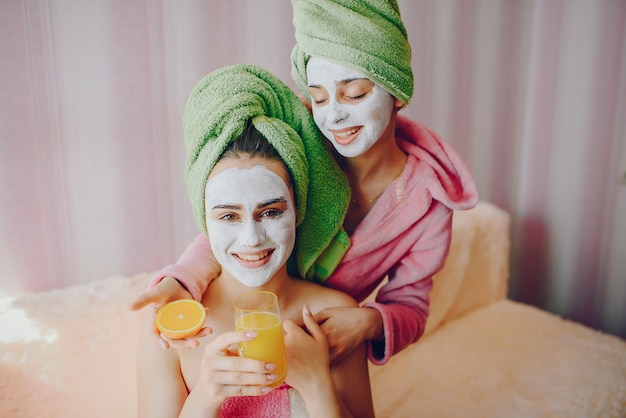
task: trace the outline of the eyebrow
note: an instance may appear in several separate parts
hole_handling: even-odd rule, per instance
[[[284,197],[280,197],[278,198],[270,199],[270,200],[263,202],[259,203],[256,207],[258,209],[272,205],[278,203],[285,203],[287,202],[285,198]]]
[[[373,84],[373,83],[369,78],[365,77],[354,77],[356,78],[345,79],[340,81],[340,84],[345,85],[346,85],[354,81],[366,80]]]
[[[366,77],[356,77],[352,78],[341,80],[338,83],[345,86],[346,85],[350,83],[355,81],[366,80],[370,82],[371,84],[375,84],[372,80]],[[318,84],[308,84],[307,88],[314,88],[319,89],[324,87]]]
[[[211,210],[221,209],[236,210],[241,209],[241,205],[225,204],[219,204],[212,207]]]
[[[282,197],[270,199],[269,200],[261,202],[255,206],[258,209],[262,208],[278,203],[285,203],[287,202],[286,198]],[[212,207],[211,210],[221,210],[225,209],[230,210],[238,210],[242,209],[242,205],[232,204],[219,204]]]

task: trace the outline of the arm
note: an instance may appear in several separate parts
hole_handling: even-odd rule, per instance
[[[213,255],[208,237],[200,233],[185,250],[176,263],[165,267],[155,275],[150,284],[150,288],[159,284],[164,277],[173,277],[189,292],[194,299],[201,300],[202,296],[213,279],[219,276],[221,271],[221,267]]]
[[[139,337],[137,353],[137,385],[138,417],[145,418],[177,417],[187,396],[187,390],[181,374],[178,356],[176,350],[163,350],[153,343],[152,323],[148,321],[141,326],[141,333]]]
[[[360,308],[341,307],[324,309],[314,315],[328,339],[332,365],[363,342],[368,342],[368,357],[374,364],[381,365],[387,362],[389,358],[420,338],[424,331],[429,311],[429,294],[432,288],[432,276],[442,268],[449,249],[451,230],[452,212],[440,204],[432,207],[433,211],[410,228],[407,233],[414,237],[414,242],[410,242],[391,257],[398,259],[387,272],[390,281],[380,289],[375,302],[367,302]]]
[[[148,325],[144,326],[140,338],[137,355],[138,413],[139,418],[194,417],[218,417],[222,403],[229,397],[238,396],[257,396],[268,393],[271,389],[266,385],[276,378],[264,362],[240,357],[229,351],[229,347],[240,342],[250,340],[256,336],[240,332],[227,332],[222,334],[206,346],[200,365],[197,381],[192,384],[186,381],[182,374],[179,356],[176,350],[162,350],[152,343]]]
[[[450,247],[452,218],[452,211],[441,205],[430,216],[420,221],[425,223],[419,238],[407,252],[389,272],[389,282],[379,290],[375,301],[362,306],[375,309],[380,315],[384,334],[368,342],[368,356],[372,363],[379,365],[385,364],[391,356],[401,351],[410,344],[418,340],[423,334],[429,312],[429,294],[432,288],[432,277],[443,268]]]
[[[158,308],[169,301],[192,297],[197,300],[201,300],[203,295],[211,281],[221,273],[221,267],[212,254],[209,240],[201,233],[187,248],[176,263],[166,267],[156,274],[150,284],[150,288],[142,293],[130,303],[129,308],[133,310],[139,310],[150,304],[154,304],[150,310],[153,321]],[[192,348],[198,345],[197,339],[208,334],[208,330],[205,328],[193,337],[176,341],[169,340],[155,331],[152,339],[165,349],[171,346],[179,348]]]
[[[374,414],[365,348],[363,344],[331,369],[327,343],[325,336],[307,307],[305,306],[302,313],[304,322],[309,334],[304,331],[293,322],[288,320],[284,322],[286,347],[289,364],[288,381],[301,394],[310,417],[373,417]]]

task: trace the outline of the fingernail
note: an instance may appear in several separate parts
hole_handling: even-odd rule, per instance
[[[266,363],[265,368],[267,369],[265,370],[271,371],[275,370],[277,366],[275,364],[271,363]]]
[[[255,338],[258,334],[255,332],[251,331],[247,331],[245,334],[245,337],[250,339]]]
[[[261,387],[261,392],[264,393],[269,393],[271,390],[271,388],[267,387]]]
[[[277,374],[269,374],[265,376],[267,377],[267,379],[271,381],[277,380],[278,376]]]
[[[303,311],[305,315],[311,315],[310,309],[309,309],[307,305],[303,305]]]

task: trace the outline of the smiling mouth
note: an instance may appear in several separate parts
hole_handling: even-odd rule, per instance
[[[268,250],[260,252],[251,254],[243,254],[235,253],[232,255],[241,261],[248,263],[256,263],[263,264],[263,262],[267,260],[274,250]]]
[[[346,145],[350,143],[355,140],[359,133],[362,127],[354,127],[349,129],[339,130],[332,130],[330,131],[333,135],[336,142],[341,145]]]

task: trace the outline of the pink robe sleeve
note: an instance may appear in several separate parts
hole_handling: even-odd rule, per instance
[[[368,357],[373,364],[380,365],[385,364],[391,357],[419,339],[423,334],[429,312],[429,295],[433,285],[432,276],[442,269],[449,250],[451,234],[452,211],[446,208],[448,212],[446,216],[436,216],[429,219],[420,238],[389,272],[389,282],[379,290],[375,301],[363,305],[378,310],[382,318],[384,334],[382,340],[368,341]]]
[[[174,278],[180,282],[190,293],[195,300],[201,300],[203,295],[211,281],[218,276],[221,271],[221,267],[214,257],[208,238],[204,234],[199,234],[185,250],[175,264],[171,264],[165,267],[155,274],[149,286],[154,287],[165,277],[169,276]]]

